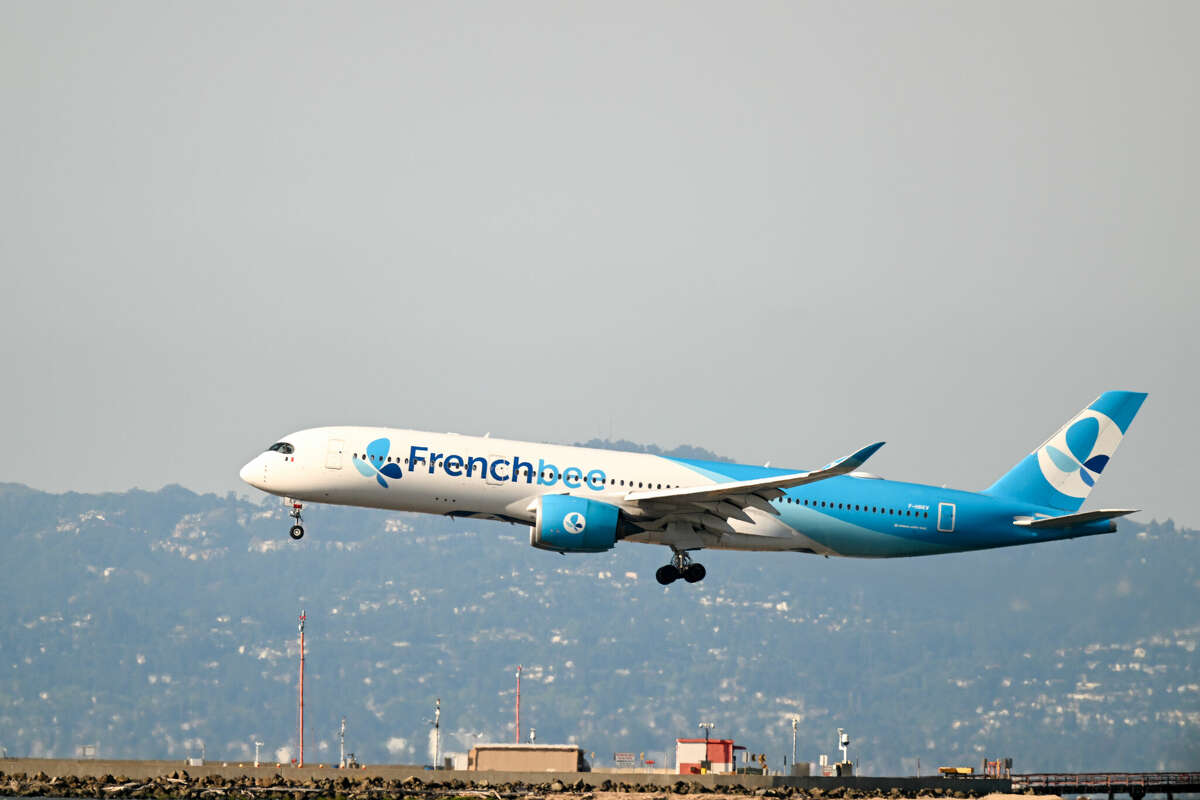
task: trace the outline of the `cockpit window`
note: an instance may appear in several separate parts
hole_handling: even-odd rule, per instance
[[[267,451],[276,451],[286,455],[294,454],[294,447],[290,443],[284,442],[279,442],[272,445]]]

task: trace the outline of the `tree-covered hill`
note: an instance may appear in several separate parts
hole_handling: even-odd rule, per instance
[[[1196,649],[1200,636],[1200,538],[1169,523],[1126,522],[1116,535],[970,554],[887,561],[828,559],[799,555],[705,553],[706,581],[663,588],[652,579],[667,550],[626,544],[607,554],[565,557],[531,549],[526,527],[316,505],[306,511],[307,537],[290,541],[280,501],[198,495],[179,487],[104,495],[54,494],[0,484],[0,743],[12,755],[72,755],[79,744],[98,743],[103,757],[182,757],[205,746],[210,759],[246,759],[258,739],[283,757],[296,741],[297,615],[308,614],[307,757],[335,761],[337,722],[348,718],[348,745],[364,762],[428,762],[428,720],[436,697],[442,698],[443,750],[462,751],[478,740],[511,740],[515,666],[524,665],[523,720],[541,742],[578,741],[603,766],[615,751],[646,751],[661,760],[676,736],[694,735],[703,720],[779,765],[791,749],[791,720],[798,717],[801,759],[833,753],[837,726],[853,734],[852,754],[870,774],[905,774],[946,764],[977,764],[982,756],[1013,756],[1019,771],[1195,768],[1200,762],[1200,688]]]

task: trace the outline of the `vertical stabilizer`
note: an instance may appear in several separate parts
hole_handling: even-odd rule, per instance
[[[1108,391],[1068,422],[1056,433],[986,490],[983,494],[1010,498],[1072,512],[1079,509],[1117,448],[1147,395],[1143,393],[1123,391]]]

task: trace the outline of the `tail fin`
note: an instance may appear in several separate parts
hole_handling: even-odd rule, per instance
[[[1143,393],[1109,390],[1068,422],[1056,433],[986,490],[984,494],[1015,499],[1071,512],[1079,509],[1118,446],[1147,395]]]

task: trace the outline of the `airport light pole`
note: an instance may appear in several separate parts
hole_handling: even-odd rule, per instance
[[[299,750],[297,766],[304,767],[304,684],[305,662],[305,628],[306,614],[303,608],[299,618],[300,652],[299,695],[299,720],[298,724],[299,736]]]
[[[711,764],[711,760],[709,757],[709,742],[710,732],[714,726],[714,724],[710,722],[701,722],[697,726],[705,731],[705,744],[706,744],[702,765]]]
[[[797,774],[795,769],[797,754],[797,737],[798,723],[799,721],[797,717],[793,717],[792,722],[793,741],[792,744],[792,775]]]
[[[440,754],[440,698],[436,698],[435,712],[432,724],[434,731],[434,770],[442,768],[439,766]]]
[[[516,690],[515,713],[515,721],[516,729],[515,742],[520,745],[521,741],[520,709],[521,693],[521,680],[522,666],[519,664],[516,674]]]

